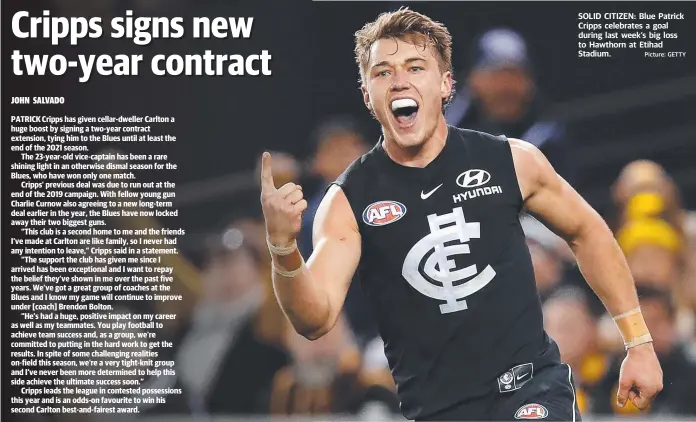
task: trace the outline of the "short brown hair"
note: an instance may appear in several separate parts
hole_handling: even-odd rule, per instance
[[[425,46],[432,46],[437,53],[439,66],[441,72],[447,71],[452,72],[452,38],[447,28],[441,23],[435,21],[424,15],[402,6],[399,10],[380,14],[376,20],[368,23],[355,33],[355,56],[360,72],[360,81],[364,82],[364,75],[369,59],[370,49],[373,44],[380,39],[387,38],[407,39],[411,40],[415,37],[423,39]]]

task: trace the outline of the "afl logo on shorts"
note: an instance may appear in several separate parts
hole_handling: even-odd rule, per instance
[[[397,221],[403,217],[406,213],[406,207],[401,203],[394,201],[379,201],[367,206],[363,213],[363,221],[370,226],[383,226]]]
[[[542,405],[533,403],[525,405],[519,408],[515,414],[515,419],[521,419],[530,420],[543,419],[548,416],[548,410]]]

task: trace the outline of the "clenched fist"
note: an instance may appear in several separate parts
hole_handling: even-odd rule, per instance
[[[292,244],[300,230],[302,214],[308,206],[307,202],[303,197],[302,187],[291,182],[287,183],[277,190],[273,181],[271,155],[267,152],[262,155],[261,174],[261,201],[267,233],[271,244],[278,247],[286,247]]]
[[[621,366],[620,372],[619,387],[617,394],[617,402],[620,408],[624,406],[629,399],[639,410],[646,410],[651,404],[656,396],[663,388],[663,372],[651,342],[629,349],[628,353]]]

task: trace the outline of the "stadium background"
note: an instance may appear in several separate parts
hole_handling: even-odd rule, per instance
[[[207,48],[218,53],[255,54],[267,49],[273,56],[271,77],[154,77],[145,72],[134,78],[95,77],[87,84],[78,84],[75,78],[26,78],[36,93],[66,95],[65,114],[169,115],[178,117],[173,130],[179,140],[165,151],[180,170],[171,177],[177,184],[177,203],[181,216],[168,227],[181,226],[188,231],[181,247],[183,260],[177,261],[176,276],[187,299],[180,310],[184,324],[171,329],[171,337],[181,342],[195,331],[196,305],[205,302],[206,285],[268,284],[268,264],[262,256],[256,258],[260,274],[245,268],[235,254],[241,242],[262,255],[264,248],[258,246],[258,158],[263,150],[286,152],[289,176],[310,182],[316,191],[320,186],[312,172],[316,127],[338,115],[356,118],[369,145],[379,136],[378,127],[365,110],[357,86],[357,71],[352,53],[354,32],[381,12],[406,5],[446,24],[454,38],[453,59],[459,88],[466,84],[466,70],[472,65],[470,51],[476,36],[492,28],[508,27],[525,37],[539,90],[550,100],[543,117],[568,124],[569,141],[563,145],[577,170],[573,184],[619,231],[622,212],[612,200],[612,187],[624,166],[640,158],[660,163],[681,194],[681,212],[696,208],[696,127],[692,117],[696,99],[696,66],[685,40],[693,39],[693,19],[673,23],[680,37],[669,50],[689,52],[687,59],[646,60],[637,51],[618,51],[612,59],[577,59],[577,15],[581,12],[687,12],[694,7],[683,3],[608,3],[434,2],[280,2],[265,0],[250,2],[191,1],[181,0],[120,3],[102,0],[90,2],[36,2],[36,7],[49,7],[55,14],[111,16],[131,7],[141,16],[254,16],[254,35],[247,40],[157,40],[143,48],[123,40],[87,40],[77,48],[59,47],[63,54],[86,53],[200,53]],[[350,335],[314,346],[287,341],[272,300],[265,299],[261,308],[268,315],[258,324],[271,332],[268,338],[281,336],[280,347],[288,348],[287,366],[279,365],[295,389],[309,356],[342,361],[354,349]],[[192,414],[250,417],[243,413],[226,412],[224,402],[238,402],[244,390],[263,389],[251,381],[230,385],[216,379],[209,391],[198,396],[168,399],[181,406],[150,411],[188,420]],[[370,363],[370,373],[355,375],[339,390],[378,413],[358,413],[356,405],[345,406],[350,417],[374,418],[393,403],[384,389],[361,389],[364,385],[390,387],[370,346],[356,361]],[[217,372],[234,379],[244,366],[276,384],[286,378],[266,372],[282,359],[253,352],[253,347],[244,354],[226,354]],[[541,271],[568,264],[563,252],[543,230],[530,226],[530,247],[538,249]],[[659,287],[683,298],[685,292],[693,294],[696,277],[687,266],[695,260],[693,254],[684,259],[661,259],[656,265],[675,265],[679,278]],[[564,310],[577,309],[577,284],[558,275],[553,284],[572,294],[553,296]],[[684,344],[694,341],[696,330],[689,326],[695,301],[680,301]],[[657,217],[694,239],[694,224],[685,219],[671,220],[668,212]],[[657,179],[649,190],[670,205],[670,183]],[[313,403],[326,402],[325,391],[312,385],[302,399]],[[604,332],[602,317],[580,308],[578,318],[591,314],[590,329]],[[603,346],[586,353],[605,358],[612,349],[611,334],[605,334]],[[619,417],[612,409],[600,415],[587,405],[587,419]],[[289,407],[281,405],[251,417],[258,420],[268,412],[281,417]],[[684,379],[696,372],[688,359],[678,371]],[[54,53],[58,50],[38,40],[31,48]],[[651,246],[665,246],[661,241],[644,241]],[[651,289],[646,296],[662,298]],[[294,403],[302,417],[304,407]],[[179,371],[187,365],[182,356]],[[240,299],[230,292],[230,301]]]

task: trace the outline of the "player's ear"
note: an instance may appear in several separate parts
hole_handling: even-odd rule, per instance
[[[368,110],[372,112],[373,110],[369,94],[364,84],[362,84],[360,88],[362,93],[364,102]]]
[[[441,80],[441,96],[444,100],[449,97],[453,88],[454,82],[451,71],[443,72]]]

